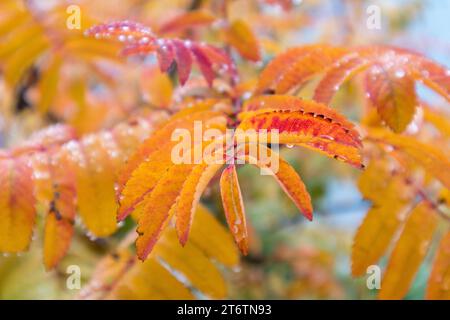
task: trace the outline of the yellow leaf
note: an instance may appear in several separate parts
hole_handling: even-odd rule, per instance
[[[0,158],[0,233],[0,252],[11,253],[15,253],[22,252],[27,250],[32,236],[36,212],[34,207],[35,203],[34,193],[33,189],[32,172],[25,160],[21,159]]]
[[[432,208],[428,203],[422,202],[414,208],[407,220],[401,235],[390,257],[381,285],[381,289],[379,295],[379,299],[401,299],[406,295],[413,279],[428,250],[430,244],[437,224],[437,216]]]
[[[88,230],[98,237],[104,237],[112,234],[117,228],[116,216],[117,206],[114,189],[115,175],[117,169],[113,166],[114,160],[111,156],[114,152],[114,149],[107,146],[101,136],[93,135],[89,135],[79,143],[69,144],[68,147],[75,156],[74,167],[76,179],[76,187],[79,212],[82,219]]]
[[[137,300],[160,299],[194,299],[193,294],[166,269],[162,266],[154,259],[149,259],[142,263],[137,262],[131,270],[124,276],[122,280],[107,297],[109,299],[133,299]]]
[[[235,20],[230,24],[226,30],[226,41],[238,51],[241,56],[251,61],[258,62],[261,58],[260,48],[258,40],[253,32],[246,22],[242,20]]]
[[[189,241],[194,243],[197,246],[208,256],[229,267],[236,266],[239,261],[239,255],[232,237],[226,228],[222,226],[204,206],[198,205],[192,225]]]
[[[367,267],[376,263],[383,256],[394,237],[397,231],[402,225],[411,201],[413,194],[411,187],[406,184],[401,176],[393,176],[387,171],[386,167],[377,163],[371,163],[365,172],[361,175],[358,185],[365,198],[370,199],[373,203],[357,231],[353,241],[351,261],[352,261],[352,274],[355,276],[360,276],[366,273]],[[402,190],[400,195],[397,190]],[[374,175],[379,175],[374,179]]]
[[[195,245],[188,242],[183,248],[179,245],[171,245],[177,242],[177,236],[175,230],[171,229],[167,229],[155,248],[153,254],[163,260],[170,265],[176,267],[177,271],[183,274],[192,285],[213,298],[223,298],[226,294],[226,285],[219,270],[215,266]]]
[[[57,91],[58,82],[60,69],[62,62],[62,56],[56,55],[53,59],[49,65],[46,70],[43,71],[39,84],[39,88],[40,94],[39,101],[37,107],[40,112],[44,114],[48,111],[56,95]]]
[[[436,255],[428,282],[426,293],[426,299],[443,300],[450,300],[450,232],[447,232],[442,239],[437,251]]]
[[[144,99],[154,106],[164,108],[168,108],[172,101],[173,88],[172,83],[169,77],[166,73],[161,72],[158,67],[154,66],[154,67],[146,69],[143,73],[141,79],[141,87],[144,97]]]
[[[368,131],[370,137],[391,145],[404,153],[413,160],[427,172],[442,183],[445,187],[450,188],[450,160],[440,150],[429,144],[422,143],[411,137],[398,135],[394,134],[382,129],[372,129]]]
[[[70,245],[74,231],[74,227],[76,211],[76,201],[75,179],[70,167],[66,165],[69,160],[69,156],[64,148],[58,155],[56,155],[49,166],[49,174],[52,184],[52,196],[45,222],[43,251],[44,257],[44,264],[47,270],[53,269],[65,255]]]

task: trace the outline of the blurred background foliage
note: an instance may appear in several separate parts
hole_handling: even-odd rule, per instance
[[[240,169],[239,174],[251,231],[251,251],[238,268],[226,273],[230,289],[229,297],[236,299],[278,299],[283,298],[306,299],[312,298],[333,299],[372,299],[377,293],[367,289],[364,279],[351,279],[349,261],[352,237],[368,206],[361,198],[355,186],[356,171],[341,163],[333,161],[306,150],[284,148],[281,153],[301,174],[311,194],[315,208],[315,217],[312,224],[300,216],[294,206],[272,178],[260,175],[257,169],[247,166]],[[444,64],[449,64],[449,25],[450,1],[422,0],[383,1],[379,0],[306,0],[280,1],[239,0],[230,2],[229,16],[246,19],[260,39],[263,47],[263,62],[258,64],[239,61],[239,68],[245,80],[251,80],[272,57],[286,48],[307,43],[327,43],[351,45],[374,43],[395,44],[422,52]],[[139,94],[142,89],[152,96],[152,87],[142,87],[140,80],[140,68],[136,63],[97,65],[108,80],[103,83],[90,74],[93,64],[69,66],[61,82],[68,81],[73,84],[96,83],[96,88],[86,100],[89,106],[84,112],[79,111],[62,83],[58,88],[57,96],[58,108],[48,110],[44,115],[35,108],[37,98],[36,87],[31,83],[24,95],[25,105],[18,104],[15,88],[9,87],[0,74],[0,147],[12,146],[25,139],[35,130],[56,121],[68,122],[82,133],[90,132],[109,127],[128,115],[154,112],[155,107]],[[82,271],[82,284],[87,282],[100,257],[110,250],[133,225],[128,219],[118,233],[109,239],[90,239],[81,232],[76,235],[68,255],[57,269],[51,272],[45,272],[41,257],[42,229],[38,224],[31,250],[22,256],[0,256],[0,299],[68,299],[76,296],[79,291],[66,289],[66,266],[73,264],[79,265]],[[156,30],[167,19],[191,6],[201,6],[208,2],[221,1],[183,0],[105,0],[87,1],[29,0],[29,9],[38,12],[41,19],[46,19],[46,11],[57,5],[79,4],[82,8],[82,15],[97,21],[125,19],[141,21]],[[357,89],[348,84],[332,103],[352,119],[358,119],[359,100]],[[407,298],[422,299],[429,267],[429,260],[419,272]],[[371,4],[380,5],[382,24],[381,30],[367,30],[366,25],[366,7]],[[220,194],[217,185],[213,185],[204,197],[205,203],[223,220]],[[195,37],[214,43],[221,43],[216,29],[195,28]],[[306,87],[301,94],[307,98],[310,93]],[[83,228],[79,222],[77,228]]]

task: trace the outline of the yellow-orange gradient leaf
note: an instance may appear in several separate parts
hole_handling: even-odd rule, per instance
[[[104,237],[112,234],[117,228],[116,216],[117,206],[114,189],[115,180],[117,169],[117,152],[115,143],[110,134],[106,134],[102,136],[94,135],[86,136],[80,143],[76,142],[71,142],[66,146],[73,157],[73,168],[75,173],[77,197],[78,209],[83,222],[89,231],[96,237]]]
[[[209,100],[196,104],[189,108],[184,109],[174,115],[171,119],[155,132],[141,144],[120,171],[118,179],[118,194],[120,194],[132,173],[142,162],[154,152],[163,146],[163,142],[169,141],[175,129],[180,128],[184,128],[188,124],[194,121],[205,121],[219,115],[217,112],[207,111],[215,104],[216,100]]]
[[[174,165],[172,158],[172,153],[180,143],[180,139],[183,139],[184,135],[180,135],[177,139],[172,139],[173,134],[177,132],[188,132],[192,133],[196,124],[207,126],[214,128],[221,128],[225,126],[226,119],[217,112],[207,111],[192,114],[169,123],[165,126],[156,132],[148,139],[142,145],[131,158],[126,167],[121,173],[121,181],[126,181],[124,186],[121,190],[120,199],[120,206],[118,214],[118,220],[122,220],[131,213],[138,203],[142,201],[146,195],[150,193],[166,171]]]
[[[432,207],[427,202],[422,202],[415,207],[408,218],[401,235],[391,255],[381,284],[381,288],[379,294],[379,299],[401,299],[406,295],[413,279],[428,250],[430,244],[437,224],[437,216]]]
[[[291,165],[270,149],[261,144],[257,146],[258,150],[258,156],[256,157],[249,152],[246,152],[246,161],[250,163],[254,164],[269,174],[273,175],[282,188],[295,204],[297,207],[308,220],[312,220],[313,210],[310,196],[301,178]],[[246,151],[250,150],[251,146],[247,146]]]
[[[417,104],[417,99],[415,89],[414,79],[406,76],[404,69],[389,68],[385,68],[381,65],[375,65],[368,73],[366,77],[366,88],[369,100],[373,106],[377,108],[377,111],[381,118],[394,132],[400,132],[404,131],[413,118]]]
[[[280,93],[286,93],[295,87],[301,86],[304,82],[308,80],[317,73],[323,71],[337,59],[341,57],[347,52],[345,49],[324,45],[310,45],[308,46],[292,48],[274,58],[261,73],[257,87],[256,92],[260,94],[265,92]]]
[[[212,24],[217,18],[210,12],[206,10],[195,10],[197,11],[192,11],[181,14],[176,16],[163,24],[159,29],[159,33],[163,34],[164,33],[168,33],[180,31],[191,27]]]
[[[210,181],[221,167],[221,164],[213,164],[209,165],[205,164],[199,164],[194,168],[185,181],[179,198],[176,205],[176,228],[180,242],[183,246],[187,242],[194,215],[201,196]]]
[[[46,217],[44,232],[44,246],[43,250],[44,256],[44,264],[48,270],[53,269],[65,255],[70,245],[74,230],[74,222],[76,211],[76,202],[75,204],[76,194],[74,176],[70,169],[65,164],[69,157],[63,153],[58,156],[57,161],[50,164],[50,174],[52,178],[52,190],[53,196],[50,203],[49,211]]]
[[[0,234],[0,252],[9,253],[19,253],[27,250],[32,236],[36,212],[35,207],[32,172],[25,159],[0,158]]]
[[[397,135],[382,129],[371,129],[369,132],[369,137],[378,141],[392,145],[395,148],[404,153],[421,167],[429,174],[442,183],[446,188],[450,188],[450,160],[442,151],[431,145],[418,141],[411,137]]]
[[[184,182],[191,172],[194,165],[188,164],[181,164],[177,165],[173,165],[163,176],[152,191],[146,195],[140,204],[136,207],[138,222],[138,226],[137,231],[139,236],[136,242],[137,252],[138,256],[141,260],[145,260],[153,248],[160,236],[162,231],[170,219],[173,214],[172,208],[175,204],[183,187]]]
[[[239,256],[238,251],[234,243],[233,238],[227,229],[220,223],[216,219],[210,211],[204,205],[198,205],[195,214],[195,218],[192,223],[192,228],[189,240],[197,246],[208,256],[216,260],[226,266],[231,267],[236,266],[239,261]]]
[[[176,231],[171,228],[166,230],[164,235],[158,243],[154,251],[154,255],[170,265],[177,267],[177,271],[183,274],[192,285],[213,298],[220,298],[226,295],[226,284],[221,274],[214,264],[196,245],[189,242],[183,247],[177,244],[177,238]]]
[[[365,198],[372,200],[372,206],[367,213],[361,225],[357,231],[353,241],[351,261],[352,261],[352,275],[359,276],[366,274],[367,267],[378,262],[386,251],[397,231],[401,226],[409,209],[409,204],[413,195],[410,187],[406,184],[401,176],[390,174],[385,165],[381,163],[371,162],[366,170],[361,176],[358,183],[359,188]],[[402,190],[400,195],[397,190]]]
[[[245,256],[248,252],[248,238],[245,213],[243,202],[236,171],[236,167],[233,165],[229,165],[222,173],[220,181],[220,187],[223,206],[229,228],[239,248]]]
[[[206,208],[199,205],[196,214],[196,218],[193,223],[190,240],[183,249],[178,242],[175,230],[170,225],[162,234],[152,253],[146,261],[142,263],[137,260],[129,245],[133,239],[131,233],[122,241],[117,251],[107,256],[98,264],[89,284],[84,289],[79,298],[86,299],[192,299],[197,296],[198,292],[209,297],[222,299],[226,297],[226,289],[225,282],[217,262],[229,267],[237,265],[239,257],[232,237],[227,231],[213,216]]]
[[[237,50],[241,56],[251,61],[258,62],[261,58],[260,48],[258,40],[253,32],[246,22],[242,20],[234,20],[229,26],[226,30],[226,38],[227,42]]]

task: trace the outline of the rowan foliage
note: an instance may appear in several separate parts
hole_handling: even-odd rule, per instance
[[[20,142],[13,140],[0,151],[0,252],[18,254],[33,249],[33,234],[41,234],[43,263],[47,271],[60,269],[78,235],[86,235],[96,245],[102,246],[100,258],[78,299],[163,299],[226,298],[231,269],[257,259],[287,262],[293,280],[282,294],[292,298],[311,292],[320,297],[343,297],[342,284],[332,276],[335,260],[328,251],[310,246],[305,249],[280,246],[272,256],[258,249],[258,231],[245,208],[249,203],[252,209],[258,200],[245,201],[254,186],[240,175],[247,163],[272,176],[310,225],[321,225],[321,219],[313,220],[316,199],[309,172],[303,168],[315,160],[313,153],[325,156],[320,171],[330,178],[334,159],[353,180],[370,207],[354,236],[351,251],[351,275],[364,276],[368,267],[387,257],[379,299],[404,299],[423,261],[433,260],[425,295],[427,299],[450,299],[449,275],[450,129],[447,112],[422,98],[419,87],[428,87],[446,103],[450,103],[450,70],[440,63],[412,50],[386,45],[340,45],[315,44],[284,47],[264,31],[269,24],[282,33],[298,23],[291,1],[250,1],[251,5],[222,1],[196,1],[156,19],[162,4],[137,5],[144,12],[126,16],[117,13],[105,20],[92,2],[82,1],[83,22],[78,31],[61,27],[67,20],[66,5],[60,4],[44,8],[20,1],[7,0],[0,3],[0,79],[6,99],[14,101],[3,116],[9,131],[25,123],[19,112],[24,108],[34,123]],[[214,138],[192,143],[187,151],[190,162],[176,164],[173,157],[179,141],[172,139],[176,129],[195,135],[198,123],[216,133]],[[284,21],[268,14],[264,9],[276,5],[283,9]],[[292,148],[311,151],[292,160],[284,151]],[[242,134],[249,131],[266,132],[266,139]],[[214,160],[195,157],[213,151]],[[249,18],[231,13],[243,9]],[[221,206],[204,199],[219,199]],[[156,11],[154,21],[145,15]]]

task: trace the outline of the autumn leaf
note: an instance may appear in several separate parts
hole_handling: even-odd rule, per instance
[[[260,168],[273,175],[282,188],[302,213],[308,220],[312,220],[313,210],[311,202],[311,198],[301,178],[291,165],[276,153],[270,149],[261,144],[257,145],[258,150],[257,151],[258,157],[256,157],[249,151],[251,147],[247,145],[245,149],[245,155],[244,157],[247,163],[254,164]],[[238,159],[240,159],[241,155],[238,155]]]
[[[169,141],[165,143],[160,143],[160,139],[169,140],[174,130],[184,128],[192,132],[194,128],[194,121],[205,121],[205,125],[209,125],[213,127],[216,125],[220,127],[225,125],[225,120],[220,113],[213,111],[206,111],[187,115],[168,123],[147,140],[141,146],[131,158],[120,174],[119,183],[125,182],[124,187],[118,189],[121,193],[119,197],[120,205],[118,216],[118,220],[123,220],[143,198],[147,194],[151,192],[162,176],[162,174],[174,165],[171,159],[171,154],[172,150],[178,141]]]
[[[3,156],[0,159],[0,187],[2,191],[0,194],[0,218],[2,222],[0,225],[0,251],[10,253],[19,253],[27,250],[32,236],[36,213],[33,185],[32,171],[25,159],[14,159]]]
[[[118,171],[114,166],[114,160],[112,156],[116,147],[113,140],[109,140],[110,144],[108,147],[98,136],[89,136],[80,143],[72,143],[67,146],[70,152],[75,156],[71,161],[75,175],[77,195],[77,203],[81,217],[88,230],[92,232],[96,237],[104,237],[110,235],[116,231],[117,225],[115,214],[117,210],[117,205],[115,199],[114,185],[115,177],[114,173]]]
[[[394,147],[406,155],[413,160],[427,172],[436,179],[440,181],[445,187],[450,188],[450,169],[450,161],[440,150],[431,145],[420,142],[410,137],[397,135],[391,133],[385,130],[379,129],[372,129],[368,132],[370,137],[377,140],[390,145]]]
[[[433,267],[431,273],[429,277],[427,289],[426,294],[426,299],[443,300],[450,300],[450,291],[449,287],[450,283],[450,275],[449,271],[450,265],[450,234],[448,231],[443,237],[437,251],[435,259],[433,263]]]
[[[51,159],[49,166],[49,170],[52,180],[52,198],[50,202],[49,209],[46,217],[44,231],[44,264],[48,270],[55,268],[67,252],[71,243],[74,232],[74,228],[76,211],[76,199],[75,178],[72,172],[67,172],[67,168],[56,164],[68,162],[68,156],[66,152],[62,151],[57,155],[57,159]]]
[[[234,165],[229,165],[222,173],[220,181],[220,186],[223,206],[227,222],[230,229],[239,248],[245,256],[248,252],[248,238],[245,213],[242,197],[237,177],[236,168]]]
[[[237,50],[242,57],[255,62],[261,60],[261,51],[258,40],[246,22],[242,20],[235,20],[225,29],[226,41]]]
[[[304,82],[308,80],[317,73],[322,71],[347,52],[343,49],[324,45],[311,45],[302,47],[292,48],[279,55],[269,63],[259,76],[259,81],[257,86],[256,93],[260,94],[269,91],[278,94],[283,94],[288,92],[295,87],[301,86]]]
[[[323,103],[329,103],[342,84],[360,73],[365,75],[365,89],[366,95],[371,103],[377,110],[381,118],[394,132],[403,132],[412,119],[418,104],[416,94],[415,85],[417,81],[421,81],[449,101],[450,73],[448,69],[414,52],[390,46],[366,46],[355,48],[336,47],[324,45],[307,45],[307,46],[291,48],[274,58],[260,74],[258,84],[255,92],[259,94],[266,93],[287,93],[302,86],[308,81],[317,76],[323,76],[316,87],[313,99]]]
[[[158,32],[162,34],[167,33],[179,32],[192,27],[212,24],[217,18],[210,12],[206,10],[196,10],[183,13],[175,16],[162,24],[159,29]]]
[[[334,94],[339,90],[343,83],[347,81],[370,65],[369,60],[356,56],[350,56],[352,55],[339,59],[330,67],[317,85],[314,92],[313,100],[321,103],[328,104],[330,103]]]
[[[406,222],[405,226],[399,239],[395,246],[390,258],[381,284],[381,288],[379,294],[379,299],[401,299],[406,295],[412,280],[427,252],[431,242],[434,231],[437,225],[437,217],[433,209],[428,203],[422,202],[412,211]]]
[[[261,98],[257,103],[264,107],[255,111],[249,111],[240,115],[242,120],[238,128],[245,131],[250,129],[271,131],[272,130],[278,130],[279,143],[284,144],[297,144],[323,153],[330,157],[344,161],[358,168],[362,167],[359,149],[361,145],[357,131],[353,129],[353,126],[332,110],[323,105],[317,103],[304,101],[295,97],[271,96]],[[250,109],[254,107],[246,106]]]
[[[220,164],[199,164],[193,169],[186,179],[176,205],[176,230],[181,244],[185,245],[188,239],[195,212],[201,196],[211,180],[223,165]]]
[[[191,233],[191,240],[184,248],[179,245],[175,231],[172,227],[168,227],[163,233],[152,254],[144,263],[137,262],[133,252],[129,249],[126,237],[116,253],[106,256],[98,265],[90,283],[84,289],[79,297],[87,299],[192,299],[196,296],[189,288],[193,288],[204,295],[214,298],[224,298],[226,294],[226,287],[222,273],[213,261],[218,261],[226,267],[236,266],[238,262],[238,255],[231,236],[206,208],[200,205],[195,212],[196,218],[193,222]],[[184,281],[179,279],[180,274],[184,277]]]
[[[402,176],[393,174],[388,171],[383,163],[372,162],[367,168],[360,177],[358,184],[360,190],[365,198],[372,201],[372,206],[367,213],[362,223],[358,229],[354,237],[351,256],[352,268],[352,275],[359,276],[366,274],[367,267],[378,262],[385,252],[392,241],[396,233],[402,225],[408,212],[413,195],[411,187],[407,185]],[[402,190],[402,194],[398,195],[396,190]]]
[[[225,52],[218,48],[206,44],[188,40],[184,41],[168,38],[159,38],[154,35],[150,28],[138,23],[127,21],[118,21],[105,24],[96,25],[86,31],[86,35],[97,38],[106,38],[117,37],[118,40],[125,43],[123,51],[123,55],[132,55],[139,54],[143,55],[156,52],[160,68],[162,72],[167,72],[172,63],[175,62],[179,71],[178,75],[180,83],[183,85],[187,79],[186,75],[190,73],[190,67],[193,59],[196,61],[206,81],[211,86],[217,72],[224,71],[235,81],[237,75],[233,61]]]
[[[392,68],[386,69],[381,65],[375,65],[366,78],[366,89],[369,99],[374,107],[376,107],[379,115],[394,132],[403,132],[413,118],[417,105],[417,101],[413,79],[405,77],[405,71],[401,70],[396,70]]]

